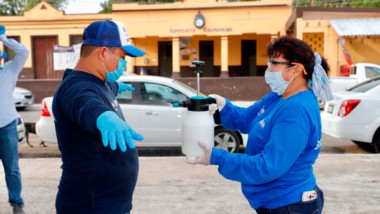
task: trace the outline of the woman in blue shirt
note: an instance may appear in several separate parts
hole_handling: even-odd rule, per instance
[[[217,95],[213,95],[219,108],[223,126],[249,135],[245,154],[233,154],[221,149],[209,148],[200,141],[200,145],[205,150],[205,154],[194,161],[188,161],[193,164],[218,165],[219,174],[228,179],[241,182],[243,193],[257,213],[321,213],[324,201],[323,193],[317,186],[312,166],[319,155],[321,144],[321,122],[317,96],[323,99],[328,100],[332,98],[331,91],[328,85],[326,73],[328,66],[325,60],[318,55],[314,55],[312,49],[303,41],[292,37],[284,36],[269,44],[267,52],[270,57],[265,75],[265,79],[272,91],[248,108],[236,107],[228,100]]]

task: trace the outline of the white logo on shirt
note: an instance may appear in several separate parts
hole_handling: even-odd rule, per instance
[[[317,141],[317,144],[314,150],[316,150],[320,148],[321,146],[321,141]]]
[[[114,111],[118,111],[119,110],[119,106],[117,101],[115,98],[112,103],[112,107],[116,110]]]
[[[258,112],[258,116],[259,116],[265,112],[265,110],[263,106],[262,109]]]
[[[264,119],[260,121],[260,125],[263,129],[265,127],[265,123]]]

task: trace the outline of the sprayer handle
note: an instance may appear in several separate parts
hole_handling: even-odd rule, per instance
[[[216,125],[220,125],[221,123],[221,119],[219,109],[217,109],[213,115],[214,121],[214,122]],[[207,98],[208,104],[217,104],[216,101],[216,99],[211,97],[209,97]]]

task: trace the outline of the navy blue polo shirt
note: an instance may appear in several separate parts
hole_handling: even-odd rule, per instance
[[[128,147],[127,152],[121,152],[118,147],[116,151],[103,147],[100,131],[97,129],[96,122],[99,115],[106,111],[114,111],[121,119],[125,120],[119,105],[115,97],[117,95],[118,87],[116,83],[108,83],[103,81],[91,74],[84,72],[68,69],[65,73],[61,84],[57,90],[53,102],[53,112],[55,119],[55,126],[57,135],[58,145],[62,155],[62,174],[59,186],[56,202],[57,213],[110,213],[114,214],[119,213],[126,213],[132,209],[132,195],[136,184],[138,173],[138,157],[137,150]]]

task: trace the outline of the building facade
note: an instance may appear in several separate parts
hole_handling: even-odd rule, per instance
[[[344,65],[349,63],[345,56],[348,53],[351,59],[352,63],[371,63],[380,64],[380,21],[375,21],[380,19],[380,8],[329,8],[307,7],[300,7],[294,9],[286,24],[286,28],[287,34],[306,41],[314,50],[326,58],[330,66],[331,71],[329,76],[339,76]]]
[[[104,14],[90,14],[68,15],[43,1],[28,11],[21,16],[0,16],[0,22],[7,27],[7,36],[23,43],[31,52],[24,69],[19,77],[18,85],[31,89],[36,95],[37,103],[43,96],[52,96],[63,75],[64,70],[54,70],[53,45],[68,46],[82,42],[82,35],[84,28],[94,21],[109,19],[123,22],[131,39],[133,44],[146,51],[146,56],[137,58],[128,58],[127,71],[142,74],[158,75],[175,78],[190,85],[194,83],[194,69],[191,65],[192,60],[201,60],[207,62],[202,69],[203,92],[207,93],[216,92],[231,98],[245,100],[258,99],[270,90],[265,84],[263,77],[267,65],[266,46],[271,40],[285,34],[285,22],[291,13],[291,0],[272,0],[252,2],[230,2],[210,0],[186,0],[181,2],[158,4],[141,5],[136,3],[112,4],[112,13]],[[222,89],[217,79],[225,82]]]

